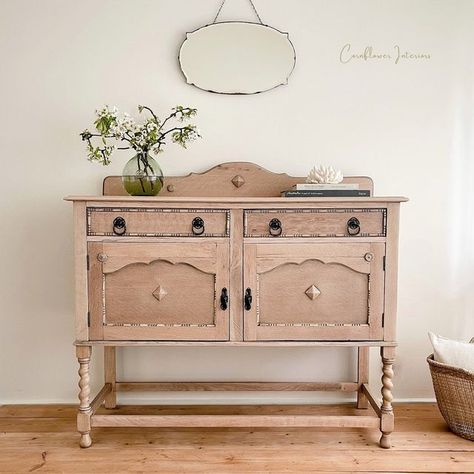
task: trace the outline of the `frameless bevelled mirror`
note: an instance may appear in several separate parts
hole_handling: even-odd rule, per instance
[[[295,50],[290,40],[289,35],[262,23],[256,11],[260,23],[237,21],[216,22],[220,9],[213,23],[200,28],[187,34],[179,52],[179,62],[183,73],[188,83],[206,91],[225,94],[254,94],[270,90],[280,85],[286,84],[295,66],[296,60]]]

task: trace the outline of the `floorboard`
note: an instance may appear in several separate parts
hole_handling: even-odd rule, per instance
[[[443,421],[435,404],[395,404],[396,430],[392,437],[393,447],[390,451],[378,448],[379,431],[371,429],[333,429],[329,428],[289,429],[207,428],[156,429],[150,428],[97,428],[92,431],[94,446],[85,450],[79,448],[75,424],[76,407],[63,405],[0,405],[0,472],[96,473],[145,472],[176,473],[293,473],[297,472],[344,473],[354,472],[381,473],[474,472],[474,444],[451,433]],[[366,410],[356,410],[350,406],[275,406],[177,406],[126,406],[111,410],[100,409],[100,413],[139,414],[207,414],[211,413],[268,414],[366,414]]]

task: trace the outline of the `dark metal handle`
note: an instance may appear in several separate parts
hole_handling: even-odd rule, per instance
[[[270,220],[269,225],[269,231],[270,235],[275,236],[280,236],[282,233],[282,224],[280,220],[276,218]]]
[[[116,217],[113,221],[113,233],[120,236],[125,234],[126,230],[126,222],[124,218],[119,216],[120,217]]]
[[[228,292],[227,288],[223,288],[221,292],[220,301],[220,308],[223,310],[227,310],[229,301]]]
[[[244,306],[246,311],[252,310],[251,309],[252,299],[251,290],[252,289],[248,288],[245,291],[244,302]]]
[[[352,217],[348,220],[347,225],[347,231],[349,235],[356,235],[360,233],[360,222],[357,218],[353,217]]]
[[[205,227],[203,219],[199,217],[195,217],[192,222],[192,233],[195,235],[201,235],[205,232]]]

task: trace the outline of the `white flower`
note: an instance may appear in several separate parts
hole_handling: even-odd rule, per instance
[[[115,118],[118,114],[118,110],[116,106],[113,106],[111,110],[108,105],[106,105],[100,109],[95,110],[98,117],[111,116]]]

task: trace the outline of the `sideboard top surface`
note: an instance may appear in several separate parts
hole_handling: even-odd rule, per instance
[[[69,196],[64,199],[71,201],[120,202],[129,202],[136,201],[157,203],[158,202],[169,203],[198,202],[245,203],[286,203],[363,202],[403,202],[408,200],[404,197],[381,197],[359,198],[348,197],[332,198],[281,198],[281,192],[289,189],[296,184],[304,182],[306,178],[290,176],[284,173],[274,173],[250,162],[231,162],[223,163],[201,173],[193,173],[183,176],[167,176],[164,180],[164,185],[158,197],[129,196],[124,190],[120,176],[108,176],[103,181],[103,196]],[[344,177],[344,183],[358,183],[361,189],[368,189],[373,195],[373,182],[370,177],[360,176]]]
[[[287,205],[292,203],[296,203],[300,204],[304,203],[308,204],[327,203],[376,203],[381,202],[385,203],[396,202],[407,202],[408,198],[399,196],[356,198],[352,197],[310,198],[293,198],[271,197],[207,197],[203,196],[189,197],[171,197],[157,196],[153,197],[145,196],[79,196],[71,195],[64,198],[66,201],[105,202],[119,202],[128,204],[135,202],[158,203],[187,203],[191,202],[202,203],[227,203],[231,204],[272,203]]]

